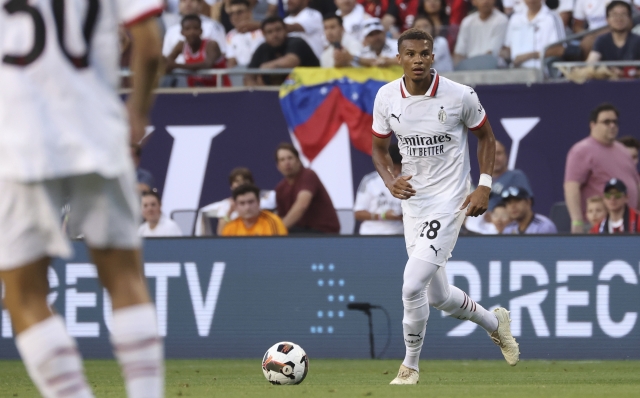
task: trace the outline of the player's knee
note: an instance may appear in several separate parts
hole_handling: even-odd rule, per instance
[[[404,281],[402,289],[402,295],[403,299],[416,299],[420,297],[423,293],[425,286],[418,281]]]

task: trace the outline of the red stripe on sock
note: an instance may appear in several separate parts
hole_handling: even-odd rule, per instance
[[[61,398],[63,397],[70,396],[84,389],[89,389],[84,380],[80,382],[79,382],[68,387],[62,390],[58,391],[56,395]]]
[[[44,360],[38,365],[38,369],[40,372],[45,365],[50,361],[57,357],[64,356],[75,356],[79,357],[80,356],[79,352],[76,347],[62,347],[55,350]]]
[[[122,352],[126,352],[138,350],[146,348],[153,345],[162,343],[162,339],[159,337],[154,337],[146,339],[128,343],[124,343],[114,344],[115,350]]]
[[[80,371],[74,371],[70,372],[64,373],[46,380],[47,385],[52,386],[56,384],[57,384],[68,381],[72,379],[80,377],[81,378],[83,377],[83,373]]]

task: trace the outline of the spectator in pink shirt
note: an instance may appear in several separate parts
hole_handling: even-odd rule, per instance
[[[564,187],[565,199],[572,222],[572,233],[585,233],[585,225],[584,219],[586,198],[601,194],[607,182],[612,178],[618,178],[623,181],[627,188],[628,204],[632,209],[640,207],[639,199],[640,181],[635,165],[628,150],[620,143],[615,140],[618,133],[618,111],[612,104],[601,104],[591,112],[590,121],[590,135],[577,143],[571,148],[567,156]]]

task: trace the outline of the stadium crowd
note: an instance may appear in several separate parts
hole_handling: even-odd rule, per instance
[[[557,60],[598,62],[620,60],[640,60],[640,36],[632,32],[632,18],[638,11],[635,5],[618,0],[312,0],[167,0],[162,20],[165,32],[163,49],[168,73],[178,69],[191,71],[220,68],[254,68],[271,69],[301,66],[342,67],[395,66],[396,38],[407,29],[413,27],[429,32],[434,38],[435,69],[439,72],[505,68],[537,68]],[[246,85],[279,85],[285,78],[279,75],[249,75],[243,80]],[[192,76],[185,82],[190,86],[211,86],[216,84],[216,77]],[[579,39],[551,46],[571,34],[602,28]],[[603,72],[599,74],[631,76],[635,68]],[[161,84],[169,86],[179,84],[177,79],[165,78]],[[588,70],[575,73],[598,75],[595,71]],[[123,29],[123,43],[126,50],[128,40]],[[225,76],[223,85],[232,85],[231,80]],[[125,50],[122,62],[126,65],[128,57]],[[634,31],[640,33],[640,25]]]

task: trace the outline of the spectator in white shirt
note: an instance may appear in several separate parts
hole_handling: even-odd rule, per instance
[[[172,220],[161,213],[161,201],[159,196],[156,192],[150,191],[142,194],[142,214],[145,221],[139,228],[138,233],[140,236],[147,237],[161,237],[182,236],[183,234],[179,226]]]
[[[354,215],[356,220],[362,222],[359,231],[359,235],[402,235],[403,231],[401,200],[394,197],[387,188],[377,171],[375,171],[364,176],[359,186],[354,207]],[[393,162],[394,168],[393,172],[395,177],[401,174],[402,157],[396,144],[392,144],[389,148],[389,153]]]
[[[361,41],[364,37],[361,31],[363,22],[371,17],[365,12],[364,6],[358,4],[356,0],[335,0],[335,4],[338,9],[335,13],[343,18],[343,26],[346,33],[355,39]]]
[[[320,60],[321,66],[326,68],[352,66],[351,63],[353,56],[358,56],[362,50],[362,46],[360,42],[345,34],[342,18],[334,14],[325,15],[323,23],[324,27],[325,37],[329,45],[324,51]]]
[[[376,18],[369,18],[363,23],[362,32],[364,39],[364,47],[359,57],[355,57],[352,61],[356,64],[363,66],[385,67],[399,64],[396,57],[398,53],[397,46],[397,41],[387,37],[380,19]]]
[[[432,52],[434,56],[434,62],[431,66],[439,72],[448,72],[453,71],[453,63],[447,39],[441,36],[435,36],[435,27],[429,16],[422,14],[416,16],[413,27],[421,30],[430,34],[434,38]]]
[[[218,45],[223,56],[226,54],[226,33],[224,28],[220,23],[202,15],[199,15],[202,22],[202,38],[215,41]],[[178,43],[186,40],[181,32],[182,28],[180,22],[178,24],[168,27],[164,39],[162,52],[165,57],[169,56]],[[180,0],[179,5],[179,11],[181,16],[193,14],[198,14],[203,0]],[[181,54],[176,61],[179,63],[184,63],[184,58]]]
[[[497,57],[504,42],[509,19],[501,12],[495,8],[495,0],[472,0],[473,5],[479,10],[467,16],[462,21],[455,48],[453,60],[455,65],[466,59],[489,54]]]
[[[555,46],[549,49],[546,54],[541,54],[547,46],[553,43],[565,38],[564,26],[558,15],[547,7],[542,0],[525,0],[527,11],[514,13],[509,21],[504,47],[501,52],[502,57],[513,62],[513,67],[540,68],[542,59],[551,56],[561,56],[564,50],[562,45]]]
[[[299,37],[305,40],[319,60],[323,51],[323,17],[318,11],[308,7],[309,0],[287,0],[289,15],[284,20],[289,37]]]
[[[236,66],[247,66],[251,60],[252,55],[258,46],[264,42],[264,37],[260,28],[242,33],[244,26],[254,26],[255,22],[252,17],[252,13],[250,4],[248,0],[231,0],[229,8],[229,16],[234,29],[229,32],[226,37],[227,49],[227,67],[232,68]]]

